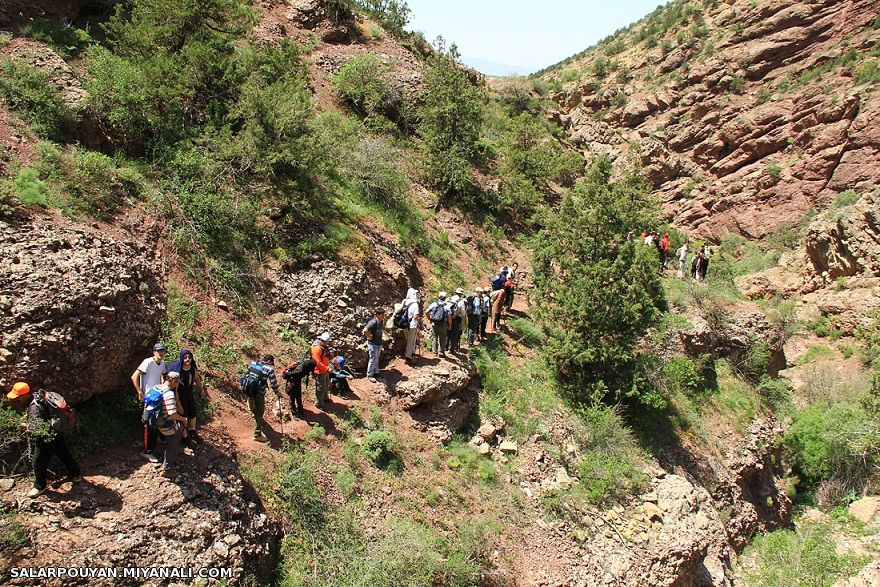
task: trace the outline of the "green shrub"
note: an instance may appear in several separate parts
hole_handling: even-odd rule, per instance
[[[372,464],[378,468],[396,473],[399,473],[403,467],[403,463],[397,451],[397,442],[394,436],[390,431],[384,430],[372,430],[364,438],[361,448],[364,455]]]
[[[20,549],[29,544],[29,538],[27,532],[18,520],[18,514],[13,511],[9,511],[6,506],[0,506],[0,554],[6,558],[10,558]]]
[[[591,73],[596,77],[600,79],[604,79],[608,74],[608,62],[603,56],[598,56],[594,61],[591,68]]]
[[[830,405],[822,402],[810,406],[796,416],[784,437],[784,444],[786,455],[803,488],[812,490],[822,481],[833,479],[844,483],[849,490],[861,491],[872,475],[876,474],[876,468],[880,461],[880,431],[875,420],[859,404],[842,401]]]
[[[558,212],[549,216],[545,227],[538,235],[534,251],[535,309],[547,338],[544,351],[555,376],[575,398],[581,401],[607,400],[615,403],[624,398],[639,399],[646,390],[636,356],[637,342],[665,307],[665,299],[658,275],[656,251],[633,241],[629,236],[656,224],[655,205],[646,186],[634,177],[612,183],[610,160],[600,157],[592,165],[586,178],[565,194]]]
[[[420,114],[421,122],[419,131],[425,141],[428,153],[427,174],[431,182],[447,196],[457,196],[463,204],[471,185],[471,163],[476,156],[483,121],[482,90],[472,84],[465,73],[455,64],[460,57],[454,44],[448,51],[442,45],[428,61],[425,82],[426,90]]]
[[[362,138],[351,151],[349,156],[341,163],[340,169],[350,180],[354,188],[367,200],[384,206],[398,208],[406,205],[406,194],[409,187],[407,179],[398,162],[403,158],[402,154],[381,137],[367,136]]]
[[[861,198],[861,194],[851,189],[848,189],[836,195],[832,201],[831,208],[836,210],[839,209],[856,204]]]
[[[71,137],[78,123],[78,118],[65,103],[57,86],[52,83],[50,76],[46,71],[7,59],[0,62],[0,94],[5,100],[8,107],[29,122],[40,136],[50,140],[63,142]]]
[[[753,338],[749,342],[747,348],[740,352],[736,353],[730,357],[732,365],[739,375],[750,382],[755,383],[759,382],[763,376],[767,374],[770,360],[772,356],[772,349],[769,343],[765,341]]]
[[[817,336],[824,338],[827,337],[835,340],[841,337],[843,332],[833,324],[830,317],[826,316],[822,316],[810,325],[810,327]]]
[[[684,356],[676,356],[666,361],[663,367],[663,374],[666,385],[671,393],[683,393],[687,395],[692,395],[700,391],[705,386],[705,378],[703,372],[710,357],[704,355],[694,359]]]
[[[379,56],[372,54],[361,54],[344,63],[333,77],[333,84],[337,93],[351,104],[359,113],[368,118],[376,115],[390,118],[396,115],[394,111],[400,108],[401,99],[399,95],[383,77],[388,72],[389,68],[383,64]]]
[[[80,54],[83,50],[94,42],[88,32],[56,19],[28,19],[19,30],[20,34],[44,43],[52,47],[59,56],[67,60]]]
[[[851,553],[839,554],[836,546],[837,542],[830,525],[802,519],[793,530],[782,529],[758,536],[743,554],[744,559],[751,562],[743,567],[749,584],[758,587],[778,587],[815,585],[830,586],[839,580],[855,574],[867,563],[870,557],[862,557]]]
[[[780,179],[782,175],[782,167],[775,163],[768,164],[767,170],[768,174],[775,179]]]
[[[872,59],[862,64],[855,72],[855,78],[857,83],[862,84],[869,84],[880,83],[880,60]]]
[[[369,14],[380,21],[385,29],[397,38],[402,38],[406,36],[406,32],[405,28],[409,22],[411,11],[405,0],[356,0],[357,4]]]

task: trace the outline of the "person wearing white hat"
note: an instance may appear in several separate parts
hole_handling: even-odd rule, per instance
[[[448,303],[446,299],[448,294],[444,291],[440,291],[438,297],[438,299],[427,308],[426,313],[431,321],[433,329],[432,344],[432,349],[434,354],[441,357],[445,357],[446,340],[449,329],[451,328],[452,318]]]
[[[480,327],[480,323],[482,311],[482,288],[476,287],[473,295],[469,296],[465,299],[467,316],[467,343],[469,347],[474,346],[475,340],[479,337]]]

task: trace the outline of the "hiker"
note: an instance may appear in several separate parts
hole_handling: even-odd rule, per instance
[[[178,359],[168,364],[168,370],[180,373],[177,393],[182,412],[187,418],[186,430],[182,430],[182,443],[184,447],[190,446],[194,443],[201,444],[202,440],[197,431],[197,404],[195,398],[195,386],[198,385],[200,397],[204,398],[206,394],[205,387],[201,374],[197,368],[193,353],[188,349],[181,349]]]
[[[467,335],[467,343],[469,347],[474,345],[475,338],[479,336],[480,324],[482,309],[482,288],[476,287],[473,294],[466,297]]]
[[[500,328],[506,290],[504,287],[494,290],[490,295],[493,317],[493,332],[497,332]]]
[[[355,375],[346,365],[346,360],[344,356],[339,355],[332,360],[331,365],[331,371],[329,376],[331,389],[333,389],[336,395],[344,398],[350,395],[352,392],[350,385],[347,380]]]
[[[163,343],[157,342],[153,347],[153,356],[143,360],[131,376],[131,380],[138,395],[139,401],[143,405],[145,393],[150,389],[160,384],[168,370],[164,360],[167,349]],[[158,459],[153,454],[158,438],[156,429],[145,424],[144,429],[144,449],[141,454],[150,462],[158,463]]]
[[[707,275],[708,268],[711,254],[711,248],[704,245],[703,249],[703,253],[701,259],[699,271],[700,275],[700,281],[704,281]]]
[[[467,315],[467,303],[464,297],[464,289],[460,287],[455,290],[455,293],[450,300],[452,307],[452,325],[447,342],[447,350],[454,353],[459,353],[461,349],[461,340],[463,329]]]
[[[402,302],[402,311],[407,318],[406,343],[404,357],[406,364],[412,364],[413,357],[416,347],[420,323],[419,301],[418,292],[415,288],[409,288],[406,296]]]
[[[643,243],[646,245],[653,245],[654,240],[653,242],[654,237],[652,232],[650,232],[645,236],[643,236]],[[643,233],[643,235],[647,234]]]
[[[313,342],[310,348],[311,357],[316,363],[313,371],[316,384],[316,407],[322,411],[326,411],[326,405],[329,400],[329,384],[330,362],[328,344],[331,338],[330,332],[324,332]]]
[[[162,469],[162,476],[169,479],[174,479],[177,475],[175,468],[181,437],[181,426],[186,426],[187,422],[186,416],[180,413],[176,391],[180,382],[180,374],[175,371],[169,371],[165,382],[157,385],[149,389],[145,398],[145,415],[144,420],[146,425],[151,425],[147,410],[151,403],[150,396],[157,392],[162,396],[157,408],[154,429],[163,436],[165,448]]]
[[[266,426],[264,418],[265,408],[265,397],[268,387],[272,388],[273,393],[278,397],[278,384],[274,366],[275,362],[273,354],[267,354],[259,361],[250,363],[246,372],[241,378],[242,390],[246,396],[249,409],[254,417],[255,425],[253,439],[259,442],[267,442],[268,440],[263,431]]]
[[[379,364],[383,341],[382,339],[385,315],[385,310],[381,308],[376,309],[374,317],[367,323],[362,332],[367,341],[368,353],[368,358],[367,376],[370,382],[376,383],[377,378],[381,377],[379,370]]]
[[[693,280],[700,280],[700,271],[702,264],[702,259],[703,249],[701,246],[694,255],[692,259],[691,266],[691,272]]]
[[[504,297],[502,306],[502,310],[510,311],[511,305],[508,300],[511,299],[514,286],[514,282],[509,278],[505,281],[503,290],[504,292]]]
[[[49,463],[53,454],[57,455],[65,467],[72,482],[76,483],[82,480],[81,472],[70,452],[64,434],[54,428],[52,424],[53,416],[44,391],[39,389],[33,394],[28,405],[26,421],[21,423],[21,427],[27,431],[29,439],[33,444],[32,462],[35,478],[33,487],[25,495],[29,498],[35,498],[44,492],[47,487],[46,475]],[[26,382],[16,382],[8,393],[7,398],[21,405],[32,396],[30,387]]]
[[[511,284],[509,288],[505,285],[506,292],[505,299],[505,305],[508,310],[512,309],[515,288],[516,286],[516,280],[518,268],[518,263],[513,263],[509,272],[508,273],[508,280]]]
[[[487,328],[488,322],[492,314],[492,308],[490,294],[491,288],[482,288],[481,303],[482,312],[480,318],[480,340],[485,341],[487,337]]]
[[[666,269],[668,255],[668,251],[670,243],[669,233],[665,232],[660,242],[660,257],[661,271],[665,271]]]
[[[448,331],[451,326],[452,319],[447,300],[447,292],[441,291],[438,296],[438,299],[427,308],[426,313],[431,321],[433,329],[432,342],[432,350],[434,354],[441,357],[445,357],[445,350]]]
[[[310,351],[306,351],[305,355],[298,363],[289,365],[283,373],[283,377],[286,382],[286,392],[290,400],[290,410],[291,414],[297,414],[293,417],[298,420],[304,415],[302,396],[302,392],[303,380],[305,379],[307,384],[308,377],[313,374],[316,364],[315,360],[311,358]]]
[[[685,275],[686,261],[689,250],[689,242],[685,240],[685,243],[678,249],[677,253],[678,261],[679,261],[678,274],[677,275],[679,279],[683,279]]]

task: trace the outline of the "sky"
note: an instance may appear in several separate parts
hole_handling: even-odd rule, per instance
[[[666,0],[406,0],[412,12],[409,29],[423,32],[427,40],[432,41],[441,34],[449,44],[456,43],[465,61],[477,59],[536,70],[548,66],[585,49],[616,30],[634,22],[650,12]]]

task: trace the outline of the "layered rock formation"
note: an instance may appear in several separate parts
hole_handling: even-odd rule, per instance
[[[30,220],[0,223],[0,387],[6,388],[19,379],[60,392],[73,404],[125,385],[134,366],[149,353],[149,347],[155,340],[165,313],[162,263],[150,245],[129,241],[83,225],[74,225],[55,216],[40,216]]]
[[[878,66],[876,4],[870,0],[753,3],[742,0],[730,0],[705,7],[705,3],[672,3],[686,8],[677,24],[655,36],[654,48],[646,46],[648,20],[643,20],[619,37],[626,49],[609,60],[602,44],[573,63],[543,75],[549,81],[567,79],[567,69],[580,71],[580,79],[552,95],[563,111],[555,116],[565,125],[572,140],[589,158],[602,153],[621,159],[636,158],[661,199],[667,216],[676,224],[700,236],[716,239],[730,231],[761,239],[779,227],[796,225],[809,210],[823,208],[837,193],[849,189],[865,192],[880,183],[880,135],[874,122],[880,112],[880,97],[869,71]],[[601,79],[587,73],[598,59],[615,64],[617,72]],[[642,42],[635,34],[645,28]]]

